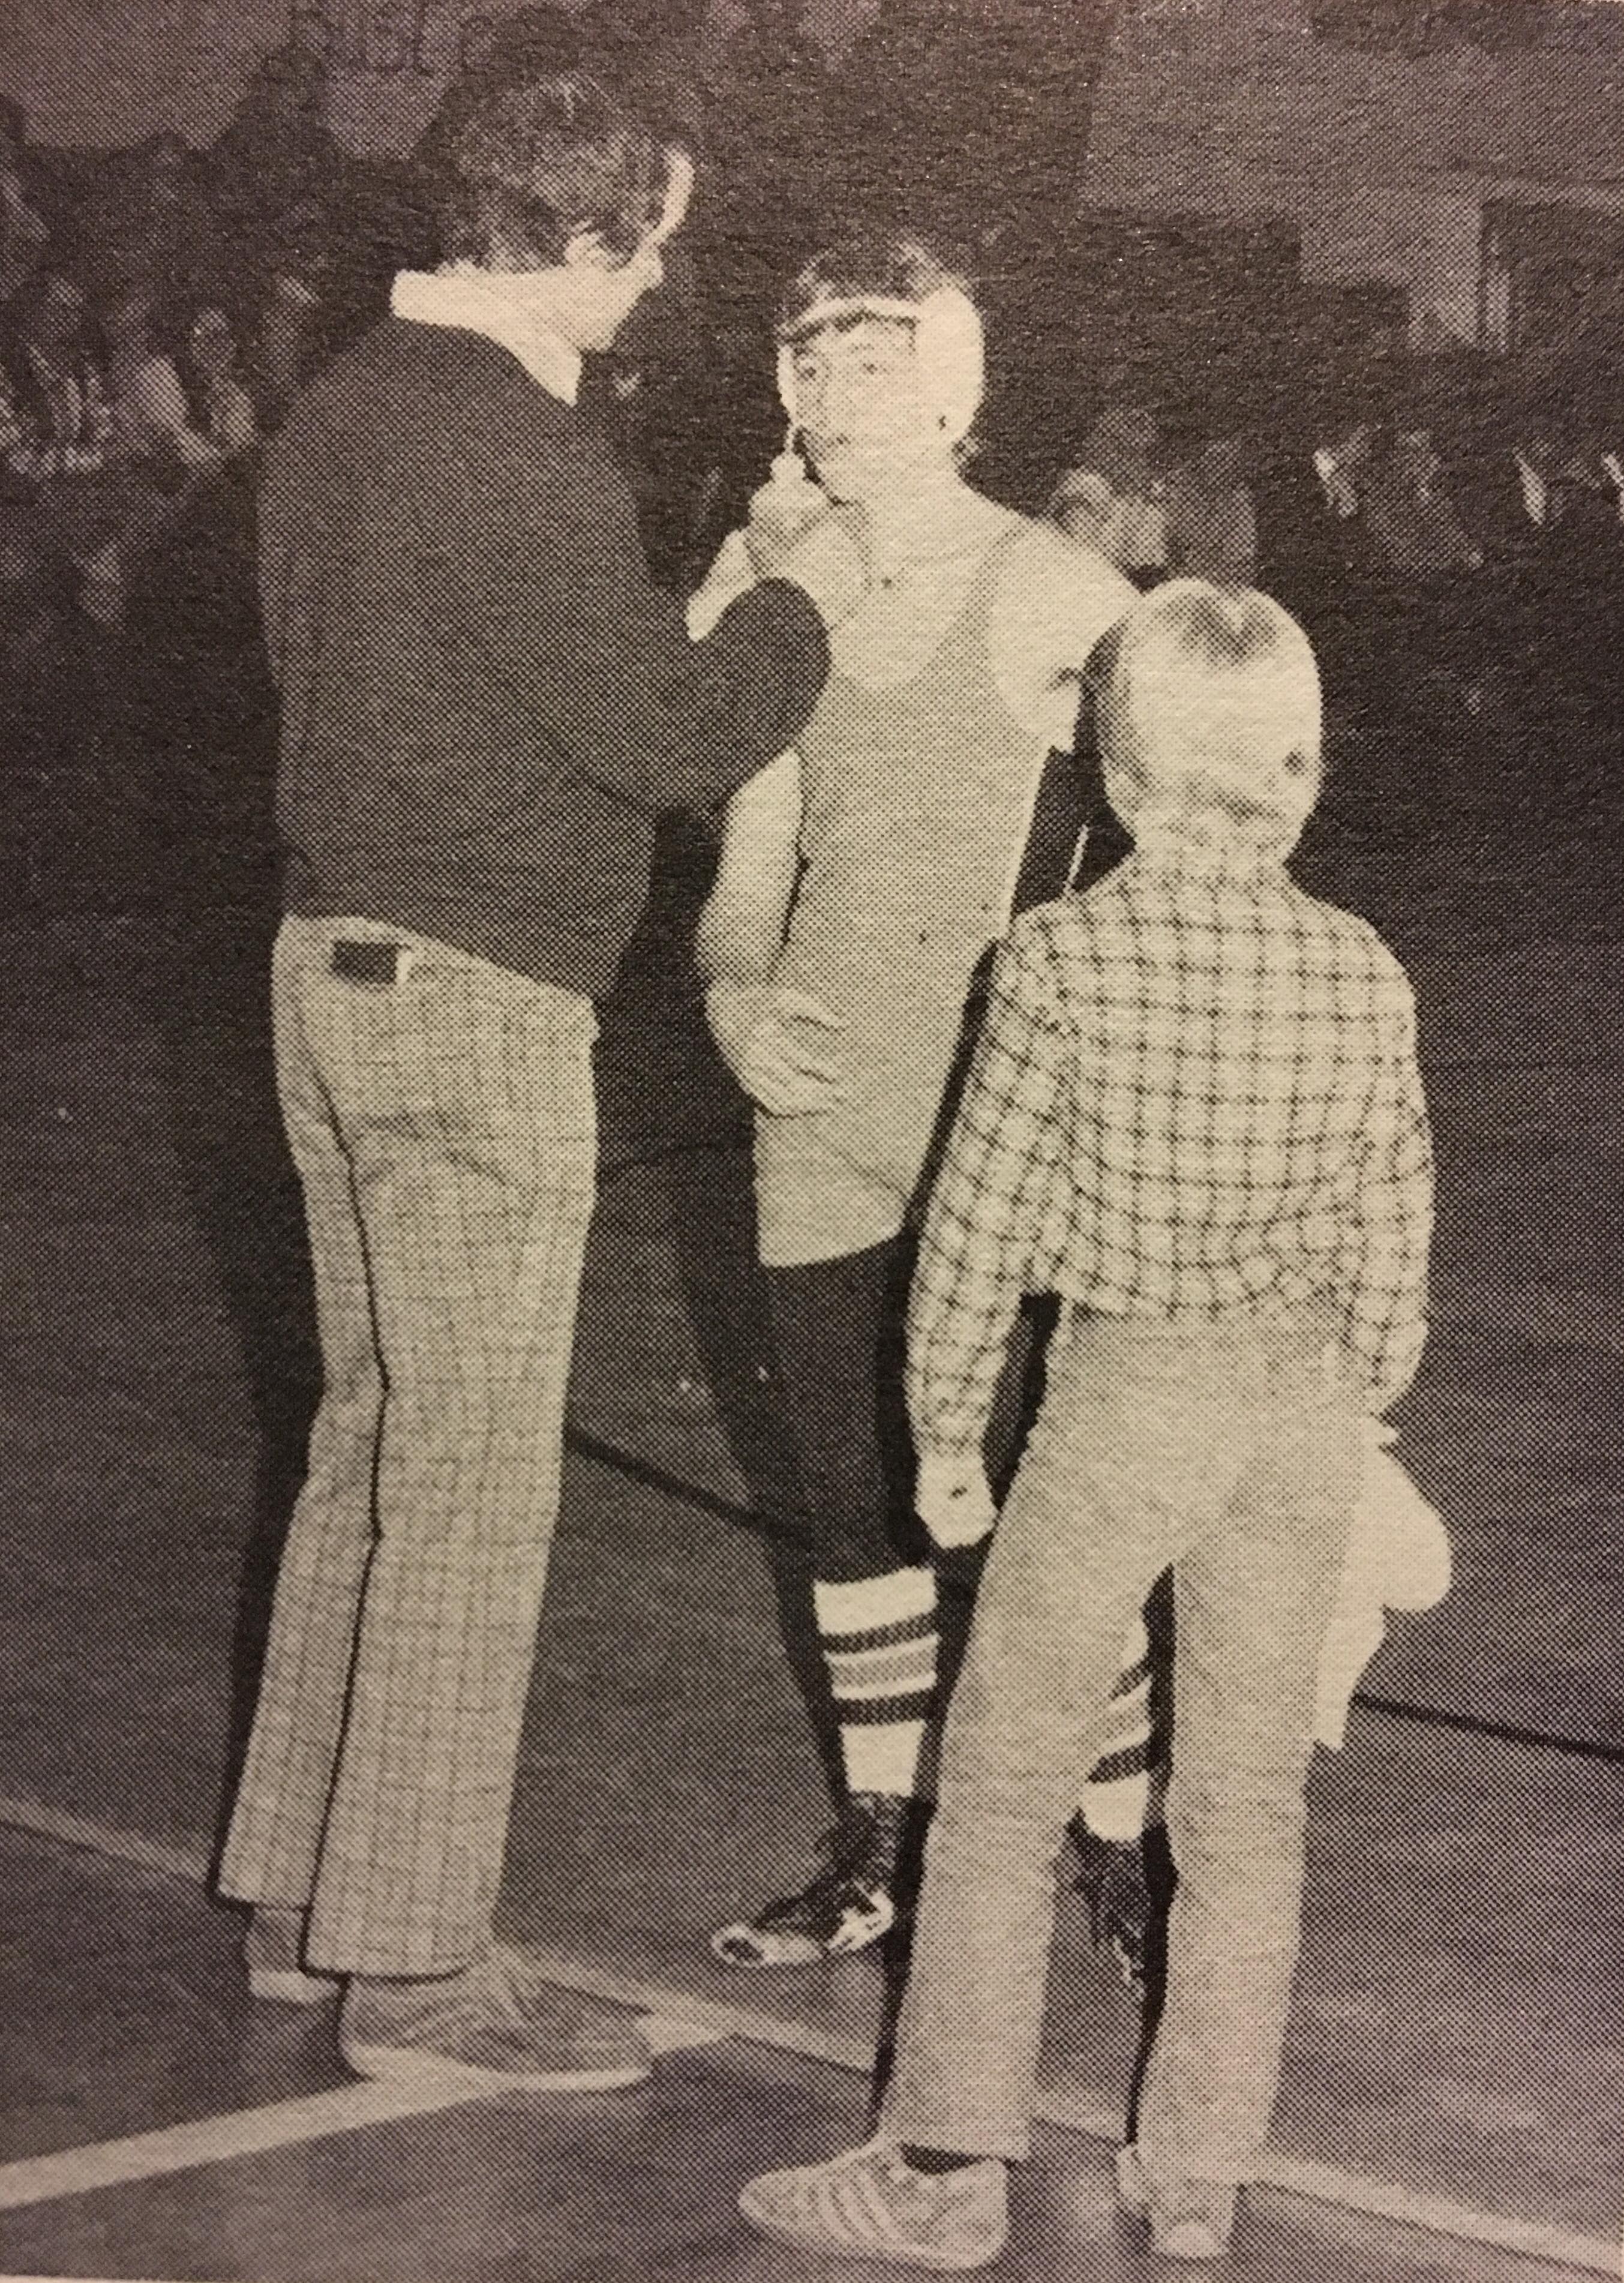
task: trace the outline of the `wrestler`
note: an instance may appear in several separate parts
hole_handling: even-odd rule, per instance
[[[899,1392],[901,1313],[912,1258],[908,1223],[963,1040],[975,971],[1010,922],[1051,755],[1073,744],[1081,673],[1096,643],[1134,601],[1134,588],[1102,558],[981,495],[963,467],[983,385],[983,327],[964,283],[919,239],[905,236],[845,244],[809,261],[787,293],[779,323],[781,393],[815,484],[786,456],[755,503],[751,525],[784,527],[831,512],[857,537],[870,576],[866,599],[834,636],[832,675],[797,745],[757,775],[730,801],[717,879],[697,936],[709,1021],[722,1054],[753,1103],[758,1237],[786,1404],[801,1461],[818,1631],[840,1729],[845,1795],[821,1864],[802,1890],[718,1932],[717,1954],[746,1967],[804,1964],[866,1949],[892,1925],[924,1741],[937,1710],[937,1586],[912,1518],[913,1485]],[[695,635],[751,578],[750,531],[730,539],[690,611]]]

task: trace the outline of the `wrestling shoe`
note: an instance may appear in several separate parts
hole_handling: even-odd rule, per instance
[[[983,2159],[942,2174],[916,2172],[892,2143],[880,2138],[827,2162],[763,2174],[747,2184],[739,2196],[739,2210],[750,2225],[770,2238],[801,2249],[874,2259],[942,2271],[965,2271],[989,2264],[1006,2248],[1008,2231],[1006,2165],[997,2159]]]
[[[1123,1985],[1142,2003],[1146,1991],[1147,1942],[1154,1905],[1147,1882],[1142,1841],[1123,1843],[1098,1838],[1079,1813],[1071,1822],[1069,1835],[1079,1862],[1075,1890],[1084,1898],[1089,1913],[1091,1938],[1096,1949],[1107,1951],[1115,1958]]]
[[[1217,2182],[1190,2182],[1169,2187],[1152,2184],[1133,2142],[1116,2150],[1115,2167],[1118,2199],[1125,2209],[1149,2221],[1151,2248],[1160,2256],[1192,2262],[1213,2261],[1224,2257],[1229,2248],[1237,2202],[1237,2190]]]
[[[856,1793],[851,1797],[835,1830],[821,1843],[820,1866],[804,1890],[766,1905],[754,1918],[728,1924],[711,1936],[711,1948],[724,1964],[756,1968],[804,1966],[858,1954],[882,1940],[897,1922],[898,1872],[904,1847],[921,1819],[916,1801],[891,1794]]]

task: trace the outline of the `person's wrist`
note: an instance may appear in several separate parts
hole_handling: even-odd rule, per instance
[[[962,1445],[935,1444],[920,1450],[917,1461],[918,1476],[921,1484],[947,1487],[960,1484],[975,1474],[983,1463],[979,1446],[967,1443]]]
[[[761,984],[741,976],[724,974],[714,977],[705,988],[704,1006],[707,1023],[719,1048],[729,1060],[737,1056],[744,1048],[759,1019]]]
[[[736,1001],[739,995],[759,989],[764,978],[731,969],[722,968],[711,975],[704,983],[707,1005],[714,996],[723,1004]]]

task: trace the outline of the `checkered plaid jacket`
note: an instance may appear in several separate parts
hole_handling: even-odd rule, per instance
[[[1365,922],[1303,894],[1278,863],[1259,865],[1219,850],[1138,852],[1087,894],[1040,906],[1017,921],[994,966],[984,1024],[927,1212],[909,1315],[908,1399],[920,1452],[967,1457],[978,1449],[1009,1329],[1023,1291],[1048,1290],[1102,1314],[1171,1318],[1253,1309],[1282,1314],[1313,1298],[1333,1304],[1348,1360],[1374,1409],[1385,1409],[1410,1383],[1424,1344],[1434,1183],[1430,1129],[1417,1064],[1413,1000],[1405,973]]]

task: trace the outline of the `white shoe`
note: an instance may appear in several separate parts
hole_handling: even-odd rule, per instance
[[[397,1981],[351,1977],[340,2020],[340,2045],[347,2066],[362,2077],[409,2084],[458,2084],[477,2088],[582,2093],[618,2090],[642,2083],[650,2074],[649,2049],[633,2018],[618,2009],[550,1984],[521,1952],[500,1946],[480,1962],[447,1976]]]
[[[827,2162],[763,2174],[747,2184],[738,2198],[741,2214],[760,2232],[798,2248],[882,2260],[941,2271],[963,2271],[987,2265],[1004,2251],[1008,2233],[1006,2165],[998,2159],[983,2159],[941,2174],[920,2172],[906,2163],[895,2144],[879,2138]]]
[[[1215,2261],[1227,2254],[1233,2225],[1238,2192],[1232,2187],[1218,2182],[1177,2183],[1167,2187],[1151,2183],[1135,2144],[1130,2143],[1116,2149],[1115,2170],[1118,2197],[1124,2209],[1148,2220],[1152,2249],[1161,2256],[1192,2262]]]

